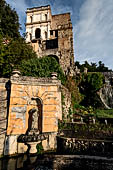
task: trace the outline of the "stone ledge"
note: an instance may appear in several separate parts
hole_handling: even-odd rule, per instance
[[[26,84],[27,85],[28,84],[33,85],[31,84],[35,85],[39,85],[40,84],[41,85],[49,84],[53,84],[57,85],[55,84],[60,85],[61,83],[61,81],[59,80],[55,80],[51,78],[37,78],[33,77],[23,76],[17,77],[11,76],[11,80],[10,78],[11,82],[11,83],[15,83],[25,85]]]

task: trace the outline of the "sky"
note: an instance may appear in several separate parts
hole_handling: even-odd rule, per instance
[[[28,8],[47,5],[51,5],[52,15],[57,14],[69,12],[71,13],[71,18],[73,26],[74,46],[74,51],[75,61],[79,61],[80,63],[84,63],[84,61],[88,61],[89,63],[93,62],[98,63],[98,61],[102,61],[105,65],[111,69],[113,69],[113,0],[6,0],[6,2],[11,5],[10,6],[16,10],[18,15],[19,15],[19,20],[22,28],[21,33],[21,34],[25,32],[26,13],[25,12],[27,8]]]

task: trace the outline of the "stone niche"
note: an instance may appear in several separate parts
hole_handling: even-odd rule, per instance
[[[46,78],[39,78],[29,77],[15,76],[13,75],[10,80],[11,82],[11,89],[10,100],[9,111],[8,120],[7,137],[6,144],[5,149],[6,147],[6,151],[5,155],[23,152],[27,149],[23,146],[17,143],[17,137],[22,134],[26,134],[29,133],[33,135],[32,129],[36,129],[35,133],[40,134],[46,132],[50,132],[54,134],[57,134],[58,128],[58,119],[62,119],[61,98],[61,93],[60,89],[61,83],[56,77]],[[15,148],[13,148],[14,152],[12,151],[11,147],[12,143]],[[47,141],[44,141],[44,146],[46,142]],[[47,148],[47,146],[44,147]]]

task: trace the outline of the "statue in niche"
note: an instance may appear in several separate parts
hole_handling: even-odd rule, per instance
[[[32,120],[30,127],[28,130],[28,134],[32,135],[35,134],[39,134],[38,125],[39,112],[38,114],[39,111],[38,108],[34,108],[29,111],[29,116]],[[31,116],[30,117],[30,115],[31,115]]]

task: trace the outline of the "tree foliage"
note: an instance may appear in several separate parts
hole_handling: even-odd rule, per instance
[[[80,103],[86,106],[93,106],[95,108],[99,108],[97,107],[101,106],[101,102],[97,93],[98,92],[101,87],[102,89],[102,87],[104,83],[104,78],[103,74],[98,72],[99,73],[93,73],[83,74],[82,76],[82,80],[80,84],[80,88],[81,92],[84,96],[84,98],[82,102]]]
[[[86,61],[85,60],[84,64],[80,64],[77,60],[75,63],[75,66],[79,67],[77,68],[81,70],[81,72],[83,72],[85,67],[88,69],[88,72],[106,72],[113,71],[111,70],[107,67],[106,67],[104,63],[101,62],[103,61],[99,61],[97,65],[97,63],[90,62],[92,63],[90,64]]]
[[[82,80],[81,84],[86,91],[89,92],[87,91],[95,92],[99,90],[103,85],[104,79],[104,77],[101,73],[97,72],[98,73],[93,73],[83,74],[82,76]]]
[[[8,77],[10,76],[13,69],[18,68],[20,64],[22,61],[23,60],[27,60],[31,58],[36,57],[36,53],[33,50],[31,46],[26,44],[24,39],[20,37],[21,38],[15,39],[9,39],[11,40],[7,43],[9,44],[4,44],[3,41],[3,37],[1,37],[0,40],[0,50],[1,48],[0,53],[0,77]]]
[[[38,58],[32,58],[28,60],[25,59],[24,61],[23,59],[19,66],[19,70],[21,71],[22,75],[27,76],[42,77],[49,77],[51,76],[51,72],[57,72],[58,76],[58,80],[59,78],[62,82],[62,84],[65,84],[66,80],[66,78],[60,66],[54,57],[50,56],[46,56],[48,57]]]
[[[18,68],[22,60],[27,60],[31,58],[36,57],[36,53],[35,53],[30,45],[26,44],[25,40],[20,35],[19,31],[20,25],[19,26],[18,16],[15,10],[10,7],[5,1],[6,0],[1,0],[0,3],[0,77],[8,77],[10,76],[13,69]]]
[[[12,38],[16,37],[16,38],[20,36],[19,29],[20,28],[18,16],[15,10],[13,9],[11,9],[10,5],[5,2],[5,0],[0,0],[0,32],[1,32],[3,36],[7,37],[11,37]]]

